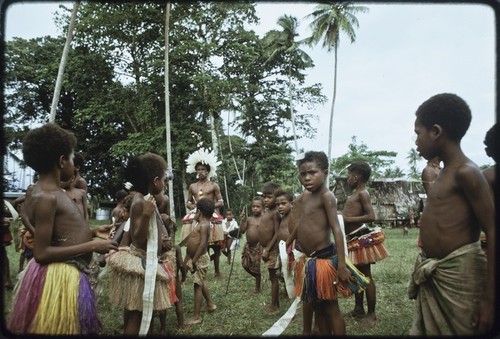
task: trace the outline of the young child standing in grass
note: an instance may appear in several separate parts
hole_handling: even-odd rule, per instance
[[[266,309],[268,313],[276,313],[279,309],[279,281],[278,277],[279,263],[278,230],[279,230],[280,217],[275,204],[275,200],[274,191],[280,187],[276,183],[268,182],[263,186],[263,194],[265,209],[260,221],[259,230],[259,241],[263,247],[262,258],[269,272],[269,278],[271,282],[271,304],[268,305]]]
[[[234,231],[237,231],[239,227],[237,222],[234,218],[234,211],[230,208],[226,208],[224,214],[225,214],[225,218],[222,223],[222,226],[224,234],[224,248],[222,251],[223,254],[227,256],[228,264],[232,263],[231,262],[231,251],[235,250],[235,249],[239,242],[238,238],[232,236],[231,234],[234,234]]]
[[[208,289],[208,285],[205,280],[209,265],[210,259],[207,251],[210,228],[210,220],[214,211],[215,207],[213,199],[205,198],[201,198],[196,205],[197,211],[194,220],[198,222],[189,235],[187,243],[187,253],[184,262],[185,267],[190,270],[193,275],[194,285],[194,314],[192,318],[188,319],[185,323],[187,325],[199,324],[203,321],[200,315],[202,302],[202,299],[205,298],[207,305],[207,310],[211,312],[215,311],[216,307],[212,300]]]
[[[74,175],[73,159],[76,142],[74,135],[55,124],[50,123],[29,132],[23,140],[23,154],[25,162],[39,174],[39,179],[26,199],[29,207],[25,211],[27,217],[36,230],[34,241],[34,259],[29,262],[18,283],[12,303],[12,312],[8,325],[9,331],[20,334],[30,333],[52,335],[74,335],[99,333],[101,325],[97,315],[95,296],[90,285],[86,270],[91,261],[93,252],[104,253],[117,248],[116,242],[109,240],[93,240],[93,236],[99,235],[89,228],[87,222],[74,203],[60,187],[60,182],[68,180]]]
[[[384,244],[384,233],[381,229],[371,230],[364,224],[375,220],[375,214],[373,210],[369,193],[366,188],[366,184],[369,179],[371,173],[371,169],[368,163],[361,161],[355,161],[348,168],[348,177],[347,182],[353,193],[348,197],[343,210],[339,216],[343,218],[347,240],[348,251],[350,259],[356,266],[370,281],[366,288],[367,310],[366,314],[363,306],[364,292],[361,292],[355,295],[355,306],[353,310],[345,315],[347,316],[360,317],[366,315],[365,323],[370,326],[375,324],[377,320],[375,313],[376,295],[376,290],[371,271],[371,264],[384,259],[389,255]]]
[[[161,219],[154,195],[164,191],[165,186],[167,163],[159,154],[147,153],[139,156],[132,156],[128,161],[125,171],[126,180],[132,183],[135,191],[130,210],[130,227],[127,237],[123,237],[122,242],[129,247],[120,247],[120,251],[113,253],[108,257],[107,262],[110,269],[110,280],[113,285],[110,289],[110,299],[112,304],[124,308],[124,335],[144,335],[148,333],[153,312],[170,308],[172,303],[176,301],[176,296],[169,293],[169,284],[173,278],[173,271],[160,260],[163,254],[172,248],[172,243],[167,230]]]
[[[290,235],[290,229],[292,228],[290,220],[290,214],[292,207],[293,195],[289,192],[279,189],[274,192],[274,194],[278,213],[280,214],[281,218],[278,231],[278,236],[277,240],[279,248],[280,265],[282,281],[284,282],[285,292],[290,299],[294,298],[293,272],[289,264],[287,250],[286,242]]]
[[[260,221],[264,207],[264,202],[261,196],[257,196],[252,199],[252,216],[247,218],[245,211],[242,212],[240,216],[241,227],[240,231],[242,235],[246,233],[246,242],[243,249],[242,258],[242,265],[245,270],[246,271],[255,278],[255,287],[254,294],[261,292],[261,271],[260,267],[262,254],[262,247],[258,240],[259,238],[259,229]]]
[[[478,166],[463,153],[460,143],[469,127],[472,117],[470,109],[466,102],[455,94],[444,93],[433,96],[420,105],[416,112],[414,129],[417,136],[416,143],[419,154],[428,160],[438,155],[444,165],[428,193],[427,204],[421,217],[422,221],[420,233],[422,246],[416,260],[408,291],[410,299],[416,299],[416,309],[410,331],[411,335],[476,335],[484,334],[491,330],[494,323],[495,307],[495,264],[496,260],[495,243],[494,206],[487,182]],[[487,238],[488,258],[482,253],[479,239],[482,228]]]
[[[311,335],[312,320],[313,312],[318,313],[320,335],[346,335],[345,323],[340,311],[338,303],[338,296],[349,296],[362,290],[369,281],[351,264],[345,256],[344,245],[344,236],[339,225],[335,197],[325,185],[325,180],[328,173],[328,159],[323,152],[310,151],[305,154],[303,159],[298,160],[299,180],[306,190],[298,197],[294,203],[293,209],[299,209],[293,214],[297,219],[295,228],[286,243],[290,245],[295,238],[300,244],[301,251],[306,255],[296,259],[295,272],[295,288],[296,296],[300,296],[303,303],[303,335]],[[334,234],[335,245],[331,242],[330,232]]]

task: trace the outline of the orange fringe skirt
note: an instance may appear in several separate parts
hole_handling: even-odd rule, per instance
[[[348,241],[347,245],[348,247],[348,253],[350,261],[355,265],[362,265],[371,264],[389,257],[389,253],[384,243],[385,237],[384,232],[381,230],[367,234],[366,234],[352,240]]]
[[[354,282],[345,283],[339,280],[337,283],[337,268],[338,266],[335,246],[332,244],[325,249],[321,250],[326,252],[329,256],[313,257],[302,257],[296,260],[295,269],[295,295],[305,302],[310,302],[330,300],[337,300],[339,295],[342,297],[348,297],[364,290],[369,283],[369,279],[366,277],[346,258],[346,264],[351,274],[355,278]]]

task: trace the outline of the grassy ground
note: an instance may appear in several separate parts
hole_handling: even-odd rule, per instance
[[[227,262],[226,257],[222,255],[220,267],[223,277],[218,279],[214,278],[213,264],[208,273],[209,290],[217,309],[214,313],[202,312],[203,324],[193,325],[182,331],[178,331],[174,308],[167,311],[167,335],[190,336],[259,336],[286,312],[291,303],[283,294],[280,300],[280,311],[273,315],[266,314],[265,307],[270,301],[270,284],[267,271],[263,269],[263,291],[254,297],[247,294],[254,288],[254,280],[241,266],[241,250],[238,250],[227,292],[228,278],[231,267]],[[386,244],[391,256],[383,261],[372,266],[372,273],[377,289],[377,302],[376,311],[379,323],[371,328],[361,326],[359,322],[351,318],[346,320],[347,335],[406,336],[410,327],[414,304],[407,298],[406,287],[417,251],[418,229],[409,229],[409,236],[403,236],[401,229],[385,228]],[[109,304],[108,291],[112,285],[106,270],[102,270],[98,290],[98,309],[104,329],[102,334],[108,336],[121,335],[123,330],[123,311]],[[182,288],[185,320],[193,315],[193,286],[191,275],[189,274]],[[282,335],[300,335],[302,330],[302,309],[298,308],[296,316]],[[13,245],[7,247],[14,284],[18,270],[19,256]],[[354,297],[339,300],[340,309],[345,313],[354,307]],[[4,314],[7,318],[12,295],[11,291],[5,291],[4,296],[5,307]],[[153,334],[159,334],[159,319],[154,317]],[[280,285],[280,291],[284,293],[284,288]],[[245,242],[243,237],[241,245]],[[100,224],[94,221],[94,225]]]

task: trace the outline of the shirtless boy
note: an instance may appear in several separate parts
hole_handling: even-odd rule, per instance
[[[349,234],[360,228],[363,224],[375,220],[375,214],[373,210],[368,190],[366,188],[366,183],[369,179],[371,173],[371,169],[368,163],[360,161],[352,163],[348,168],[348,177],[347,182],[349,186],[353,191],[345,203],[343,211],[341,212],[344,223],[347,236],[349,257],[356,266],[370,281],[366,288],[366,295],[368,312],[365,319],[366,325],[374,325],[377,320],[375,313],[376,295],[376,291],[371,272],[371,264],[382,259],[386,258],[388,254],[383,243],[378,243],[378,241],[383,241],[383,233],[372,233],[381,240],[373,241],[365,246],[360,245],[362,242],[350,241]],[[345,315],[356,317],[365,315],[363,304],[364,294],[365,293],[361,292],[355,295],[355,306],[353,310]],[[370,234],[363,235],[372,240],[375,240]],[[352,246],[355,244],[360,246]],[[377,247],[376,251],[373,250]]]
[[[199,324],[203,321],[200,315],[201,309],[202,299],[205,298],[207,305],[207,310],[211,312],[215,311],[216,306],[212,301],[205,278],[209,267],[210,259],[207,251],[209,232],[210,234],[210,219],[214,211],[214,203],[212,199],[202,198],[196,203],[197,211],[195,219],[198,223],[190,234],[187,243],[187,253],[184,262],[186,270],[190,270],[193,275],[194,287],[194,314],[192,318],[188,319],[185,323],[187,325]]]
[[[296,225],[286,244],[291,244],[295,238],[300,244],[300,248],[307,258],[303,256],[297,259],[295,267],[295,288],[296,296],[300,297],[304,304],[303,309],[303,335],[311,335],[312,319],[312,312],[319,313],[317,319],[324,319],[318,323],[320,335],[345,335],[345,323],[340,311],[338,303],[338,296],[348,296],[359,291],[367,282],[355,267],[346,265],[343,234],[338,221],[335,195],[327,189],[325,182],[328,173],[328,160],[324,152],[318,152],[310,151],[305,154],[303,159],[297,162],[300,182],[306,190],[295,200],[293,210],[297,209],[294,214],[297,218]],[[330,235],[332,231],[336,246],[332,243]]]
[[[259,228],[259,241],[263,248],[262,255],[262,259],[269,272],[269,278],[271,282],[271,304],[267,306],[266,310],[270,313],[276,313],[279,309],[279,281],[278,277],[279,263],[279,249],[277,240],[280,220],[280,216],[277,210],[274,193],[279,187],[276,183],[268,182],[264,184],[263,191],[263,195],[265,210],[261,218]]]
[[[471,111],[466,102],[455,94],[444,93],[433,96],[417,108],[414,129],[417,136],[416,143],[419,154],[428,160],[438,155],[443,162],[443,168],[429,192],[426,208],[422,216],[421,234],[422,248],[417,258],[408,291],[410,299],[416,299],[416,309],[410,331],[410,335],[475,335],[484,334],[492,328],[495,314],[495,244],[494,207],[487,183],[478,166],[463,153],[460,142],[469,127],[471,119]],[[479,238],[481,227],[486,234],[488,250],[488,258],[482,253]]]
[[[90,228],[75,204],[60,187],[60,182],[69,180],[74,174],[73,162],[76,139],[73,134],[51,123],[30,131],[23,140],[23,154],[25,162],[39,174],[39,180],[32,190],[26,201],[29,208],[25,210],[29,222],[37,229],[34,241],[34,259],[29,262],[20,281],[18,290],[12,301],[12,311],[8,327],[11,332],[22,334],[31,333],[53,335],[65,335],[98,334],[101,328],[96,309],[96,301],[87,276],[83,273],[90,263],[94,251],[102,253],[117,249],[117,243],[111,240],[92,240],[96,233]]]
[[[262,197],[258,196],[252,199],[252,216],[247,218],[245,211],[240,214],[240,233],[242,234],[246,233],[246,242],[243,249],[242,260],[242,265],[245,270],[246,271],[255,278],[255,289],[253,293],[260,293],[261,289],[261,271],[260,267],[262,252],[262,247],[258,240],[259,238],[259,229],[260,221],[264,207],[264,202]]]
[[[279,189],[274,192],[274,194],[278,213],[280,214],[281,218],[278,231],[278,237],[277,241],[279,246],[280,260],[281,274],[287,296],[293,300],[294,297],[293,273],[289,264],[287,251],[286,242],[290,235],[292,227],[292,223],[290,222],[290,214],[292,207],[293,195],[289,192]]]

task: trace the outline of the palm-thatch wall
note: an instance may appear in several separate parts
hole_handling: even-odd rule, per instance
[[[410,209],[411,208],[417,209],[421,199],[421,185],[414,181],[410,181],[403,179],[374,179],[369,182],[367,187],[370,193],[371,202],[376,216],[376,220],[382,221],[387,220],[391,220],[397,218],[408,218]],[[335,181],[334,193],[337,199],[337,204],[338,210],[342,210],[348,196],[352,193],[347,183],[347,178],[339,177]]]

